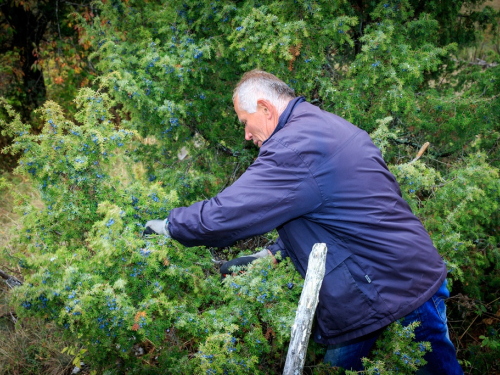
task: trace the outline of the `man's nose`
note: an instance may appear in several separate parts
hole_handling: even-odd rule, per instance
[[[252,134],[249,132],[245,131],[245,140],[249,141],[252,140]]]

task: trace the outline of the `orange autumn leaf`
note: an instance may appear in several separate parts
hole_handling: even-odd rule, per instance
[[[146,317],[146,312],[142,311],[143,312],[138,312],[135,316],[134,321],[137,322],[138,322],[141,317],[145,317],[144,318]]]
[[[60,76],[59,76],[55,78],[55,83],[58,84],[62,84],[63,82],[63,78]]]

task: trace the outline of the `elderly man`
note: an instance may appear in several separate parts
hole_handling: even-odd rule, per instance
[[[279,238],[269,249],[237,261],[239,265],[279,251],[283,257],[289,257],[302,276],[306,273],[309,253],[316,242],[326,243],[328,248],[325,277],[321,288],[313,337],[316,342],[328,345],[325,361],[344,368],[362,370],[361,357],[366,356],[383,328],[392,322],[404,318],[404,325],[419,319],[421,325],[416,331],[417,341],[431,341],[432,351],[426,355],[428,374],[462,374],[448,333],[444,300],[449,296],[446,286],[446,268],[424,227],[403,199],[397,182],[386,166],[379,150],[372,142],[367,133],[341,118],[308,103],[274,75],[255,69],[245,74],[235,89],[233,98],[236,114],[245,127],[245,138],[260,147],[258,158],[236,182],[212,199],[172,210],[167,220],[154,220],[146,223],[146,233],[167,234],[186,246],[201,245],[223,247],[241,239],[265,233],[277,227]]]

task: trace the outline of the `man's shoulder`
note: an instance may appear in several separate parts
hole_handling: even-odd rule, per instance
[[[332,152],[339,147],[350,140],[354,135],[365,132],[348,121],[332,113],[323,110],[318,107],[307,102],[303,102],[296,107],[283,128],[272,137],[272,141],[280,143],[299,152],[310,150],[312,148],[328,150]]]
[[[323,132],[330,138],[334,136],[339,137],[343,135],[352,134],[360,130],[359,128],[343,118],[333,113],[324,110],[308,102],[303,102],[298,105],[290,116],[283,129],[287,129],[289,131],[284,133],[279,132],[276,134],[283,135],[287,133],[301,132],[302,136],[310,135],[313,136],[316,134],[312,131],[316,129]],[[302,133],[306,130],[306,134]],[[335,130],[335,134],[331,132]]]

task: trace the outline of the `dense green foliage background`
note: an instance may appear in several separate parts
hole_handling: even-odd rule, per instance
[[[227,259],[273,241],[274,233],[226,249],[186,248],[171,240],[141,238],[141,230],[146,220],[167,217],[169,209],[211,197],[232,183],[251,163],[258,151],[245,141],[231,104],[232,89],[245,71],[258,67],[278,76],[314,104],[343,117],[372,134],[416,215],[421,219],[448,266],[452,295],[448,303],[451,333],[464,369],[471,374],[497,373],[500,353],[499,192],[500,56],[498,32],[499,12],[475,0],[450,2],[397,0],[371,1],[131,1],[100,1],[69,15],[78,35],[75,51],[88,51],[88,75],[70,78],[66,92],[56,85],[49,98],[29,119],[18,107],[24,102],[5,96],[2,134],[13,142],[4,150],[20,156],[16,172],[27,177],[40,198],[14,193],[7,179],[2,180],[3,191],[15,196],[20,221],[2,255],[11,270],[21,266],[25,284],[9,294],[19,317],[37,317],[56,323],[75,343],[71,351],[98,373],[280,373],[300,288],[289,290],[285,285],[294,277],[293,266],[285,261],[275,268],[266,260],[221,284],[213,259]],[[409,330],[393,325],[368,367],[370,373],[412,373],[421,362]],[[321,373],[324,348],[311,344],[308,359],[310,373]],[[489,46],[479,61],[466,55],[480,43]],[[413,160],[420,146],[429,140],[431,147],[419,161]],[[96,79],[76,93],[76,84],[92,74]],[[3,372],[14,373],[15,364],[4,362]]]

